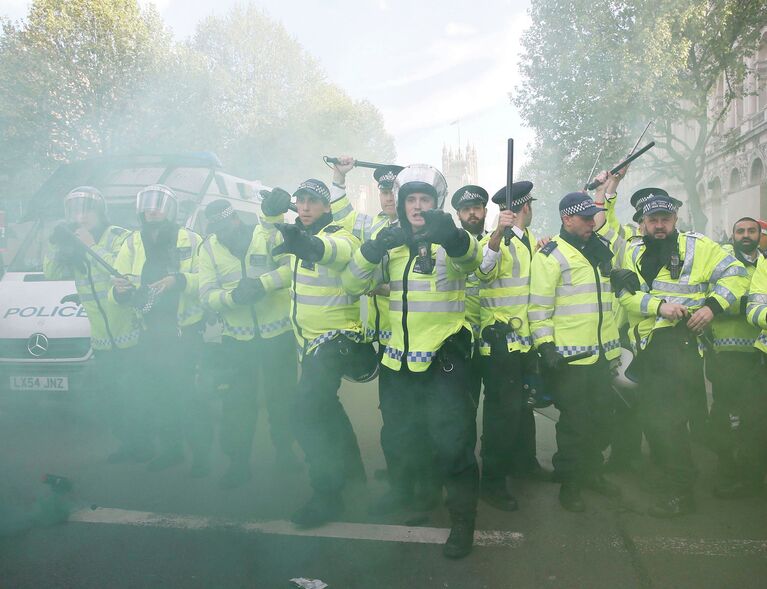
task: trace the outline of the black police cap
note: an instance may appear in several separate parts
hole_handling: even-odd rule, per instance
[[[488,192],[482,187],[475,185],[467,185],[458,189],[452,196],[451,203],[455,210],[469,206],[480,205],[484,206],[488,203],[489,197]]]
[[[376,168],[373,174],[374,179],[378,182],[379,189],[390,190],[392,189],[394,181],[398,173],[404,169],[402,166],[392,165],[383,166]]]
[[[534,186],[532,182],[528,181],[519,181],[512,184],[511,197],[511,207],[517,207],[531,201],[536,200],[532,197],[531,192]],[[492,201],[497,204],[504,206],[506,203],[506,187],[503,187],[493,196]]]

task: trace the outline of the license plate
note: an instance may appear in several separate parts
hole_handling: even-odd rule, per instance
[[[68,377],[52,376],[10,376],[10,386],[11,390],[44,391],[69,391]]]

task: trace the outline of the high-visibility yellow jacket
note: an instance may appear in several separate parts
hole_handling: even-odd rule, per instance
[[[360,313],[359,296],[346,293],[340,276],[361,243],[350,232],[335,224],[329,224],[315,234],[324,243],[324,251],[322,259],[315,263],[307,262],[290,255],[291,284],[290,289],[290,318],[302,355],[341,334],[356,341],[363,340]]]
[[[627,292],[618,293],[620,303],[628,310],[630,326],[629,334],[633,344],[641,349],[645,348],[655,330],[674,326],[679,321],[671,321],[659,316],[658,311],[662,302],[677,303],[686,306],[691,313],[701,308],[708,298],[713,298],[725,312],[732,305],[736,304],[747,288],[747,273],[742,264],[719,245],[703,235],[693,232],[678,233],[678,247],[681,270],[679,278],[673,279],[668,267],[662,267],[651,286],[646,283],[639,269],[646,248],[643,241],[633,240],[625,258],[626,269],[633,271],[639,279],[641,290],[632,295]]]
[[[177,237],[176,248],[178,263],[178,273],[183,274],[186,282],[184,289],[179,298],[177,313],[177,322],[179,327],[187,327],[195,324],[203,319],[203,311],[198,294],[199,277],[198,272],[198,249],[201,243],[202,239],[198,234],[184,227],[179,227]],[[134,231],[123,243],[115,262],[115,267],[121,274],[126,275],[133,285],[137,288],[141,287],[141,275],[146,259],[146,253],[140,231]],[[114,291],[110,288],[110,297],[114,302]]]
[[[760,257],[751,282],[747,308],[747,318],[750,323],[761,330],[755,341],[754,347],[764,353],[767,353],[767,258]]]
[[[749,323],[742,313],[740,298],[728,308],[724,313],[717,316],[712,323],[712,327],[714,338],[714,345],[717,351],[728,351],[752,353],[755,351],[754,346],[760,331],[757,327]],[[743,263],[746,269],[749,286],[753,278],[756,268],[755,264]],[[727,244],[722,247],[729,254],[737,257],[732,244]],[[745,295],[750,293],[747,287]],[[763,254],[759,254],[759,258],[763,258]]]
[[[465,302],[466,314],[466,318],[471,328],[474,338],[478,342],[480,337],[481,323],[480,279],[476,272],[467,275],[466,282],[466,298]],[[480,236],[471,236],[478,241],[480,246],[481,252],[486,233],[484,231]]]
[[[74,279],[78,295],[89,320],[91,335],[91,345],[94,350],[111,350],[114,346],[122,349],[130,347],[137,342],[140,330],[140,323],[134,309],[116,304],[109,296],[113,278],[103,267],[86,257],[84,265],[71,266],[61,258],[61,251],[59,247],[51,245],[44,261],[44,274],[48,280],[65,280]],[[109,226],[103,232],[98,241],[90,248],[108,263],[113,265],[123,243],[130,234],[129,230],[116,226]]]
[[[421,273],[416,251],[405,245],[390,250],[385,265],[385,271],[390,278],[390,301],[389,310],[392,329],[391,339],[385,349],[382,364],[396,371],[400,370],[403,361],[407,362],[408,369],[414,372],[423,372],[427,370],[438,351],[449,337],[460,331],[464,327],[471,329],[465,317],[466,276],[477,268],[481,261],[481,253],[478,242],[471,238],[469,248],[463,256],[452,258],[448,256],[444,248],[435,244],[431,245],[432,268],[430,273]],[[370,263],[358,249],[344,273],[344,283],[349,292],[359,294],[376,288],[379,264]]]
[[[272,257],[272,249],[281,241],[281,235],[260,225],[253,228],[251,242],[242,259],[237,257],[213,235],[206,238],[200,249],[199,272],[199,290],[202,303],[218,315],[223,325],[222,335],[242,341],[252,340],[256,335],[256,328],[261,338],[272,338],[292,330],[289,314],[290,258],[286,255]],[[253,304],[236,304],[231,295],[243,277],[259,279],[267,293]]]
[[[618,331],[614,321],[613,300],[609,276],[603,276],[578,249],[559,236],[555,236],[550,242],[533,256],[531,268],[530,297],[528,316],[535,347],[550,342],[554,343],[558,352],[566,357],[585,352],[591,352],[593,356],[573,362],[576,365],[587,365],[597,363],[600,352],[609,360],[620,356]]]
[[[621,268],[623,263],[627,246],[631,239],[641,235],[638,227],[631,224],[622,224],[618,218],[616,208],[617,198],[617,194],[605,199],[605,224],[596,232],[609,242],[611,249],[614,253],[613,267],[617,268]]]
[[[511,320],[520,321],[522,326],[507,334],[508,351],[528,352],[532,345],[528,315],[532,251],[536,246],[536,241],[531,231],[527,228],[526,232],[531,248],[527,247],[517,235],[513,234],[508,246],[502,241],[499,252],[500,256],[494,265],[485,272],[480,267],[474,274],[480,279],[481,329],[498,322],[508,325]],[[482,340],[479,352],[483,355],[490,355],[490,344]],[[490,238],[489,234],[482,241],[480,245],[485,253]]]
[[[331,210],[333,214],[334,222],[350,232],[362,242],[376,237],[380,230],[392,224],[387,214],[381,212],[374,217],[356,211],[349,200],[344,187],[333,184],[330,190],[332,199]],[[370,342],[377,341],[382,345],[387,344],[391,336],[391,328],[389,318],[389,297],[382,294],[369,294],[365,297],[367,301],[367,310],[364,329],[365,341]],[[388,278],[384,276],[379,282],[388,283]],[[383,262],[380,270],[383,275]]]

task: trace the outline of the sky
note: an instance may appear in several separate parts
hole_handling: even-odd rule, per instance
[[[518,62],[521,34],[529,27],[528,0],[433,0],[416,2],[412,0],[262,0],[254,2],[285,27],[320,63],[330,79],[355,99],[367,99],[381,110],[387,131],[395,137],[398,164],[427,163],[441,168],[442,145],[457,147],[459,134],[464,148],[468,141],[477,146],[479,181],[492,194],[506,182],[506,138],[515,138],[515,170],[523,164],[533,137],[531,130],[524,128],[509,96],[519,82]],[[225,14],[238,0],[153,0],[156,7],[179,40],[190,37],[198,21],[212,14]],[[25,0],[3,0],[0,12],[13,19],[25,17],[29,3]],[[350,154],[362,159],[371,159],[370,154]],[[145,6],[150,0],[139,0]]]

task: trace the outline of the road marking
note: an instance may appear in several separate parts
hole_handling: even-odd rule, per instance
[[[168,514],[110,508],[82,509],[71,515],[68,521],[93,524],[127,525],[141,527],[194,530],[213,529],[227,529],[250,533],[407,543],[444,544],[450,531],[444,528],[338,522],[308,530],[297,528],[290,522],[282,520],[259,522],[245,522],[212,517],[176,514]],[[737,539],[703,539],[675,537],[631,537],[632,542],[640,554],[663,553],[697,556],[758,556],[767,557],[767,540]],[[517,547],[526,540],[523,533],[499,530],[476,530],[475,535],[475,546]],[[561,538],[561,546],[587,550],[625,550],[625,542],[618,536],[603,536],[598,538]]]
[[[84,509],[70,515],[69,521],[96,524],[129,525],[133,526],[192,530],[213,529],[231,529],[252,533],[378,541],[408,543],[443,544],[447,539],[450,530],[444,528],[422,527],[414,527],[395,525],[348,523],[331,523],[321,527],[307,530],[297,528],[292,523],[282,520],[259,522],[245,522],[200,516],[156,513],[110,508],[98,508],[94,510]],[[500,546],[513,547],[524,541],[524,535],[516,532],[497,530],[477,530],[475,534],[475,546]]]

